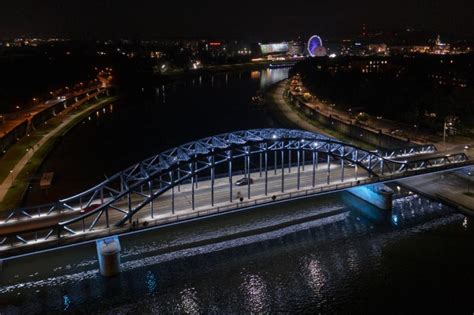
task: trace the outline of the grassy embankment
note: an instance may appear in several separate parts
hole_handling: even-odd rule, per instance
[[[11,176],[10,172],[23,157],[25,153],[33,155],[19,173],[10,187],[0,205],[0,211],[15,208],[20,206],[31,180],[31,176],[35,174],[45,159],[54,147],[59,139],[60,139],[79,123],[93,112],[112,102],[116,101],[118,97],[108,97],[91,104],[85,103],[70,112],[53,117],[44,124],[38,127],[27,136],[22,139],[12,146],[0,160],[0,182],[2,182],[9,176]],[[40,147],[36,149],[35,147],[42,137],[55,129],[67,118],[73,118],[65,125],[53,136]],[[34,152],[31,148],[34,148]]]

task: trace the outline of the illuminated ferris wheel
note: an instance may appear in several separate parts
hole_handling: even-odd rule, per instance
[[[323,44],[321,38],[317,35],[312,35],[308,41],[307,48],[308,52],[311,57],[315,57],[317,54],[316,55],[316,51],[319,47],[323,47]]]

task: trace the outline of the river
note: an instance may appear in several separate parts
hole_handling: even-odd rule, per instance
[[[474,281],[472,266],[474,259],[474,230],[472,221],[448,207],[391,184],[396,193],[393,213],[383,212],[345,192],[321,196],[247,211],[121,237],[123,271],[117,278],[105,279],[98,274],[94,242],[4,261],[0,275],[0,314],[91,313],[123,314],[134,313],[293,313],[297,312],[330,314],[367,313],[472,313],[474,306],[470,288]],[[255,109],[249,100],[258,90],[285,77],[285,69],[204,76],[165,86],[143,88],[87,120],[71,132],[43,165],[42,171],[54,171],[57,175],[56,184],[47,194],[32,187],[26,203],[42,202],[89,187],[99,180],[139,160],[173,146],[202,137],[232,130],[279,126],[267,112]]]
[[[46,191],[40,191],[39,180],[33,183],[26,196],[25,205],[44,204],[82,191],[104,179],[106,175],[111,175],[139,161],[175,146],[209,136],[232,131],[277,126],[269,114],[252,103],[252,98],[258,91],[286,78],[288,74],[288,68],[253,71],[205,75],[165,85],[149,86],[126,92],[121,101],[93,114],[80,125],[72,130],[55,149],[39,170],[37,177],[44,172],[54,172],[54,185]]]

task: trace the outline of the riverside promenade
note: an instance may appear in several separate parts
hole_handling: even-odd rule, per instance
[[[404,186],[431,199],[437,200],[474,216],[474,167],[470,166],[460,170],[429,174],[398,181],[400,185]],[[300,110],[290,105],[284,96],[287,90],[288,80],[284,80],[268,90],[266,97],[269,104],[277,117],[296,127],[340,138],[341,135],[323,125],[315,123]],[[460,151],[464,151],[470,159],[474,158],[474,143],[463,141],[459,142],[445,143],[438,141],[434,143],[439,149],[448,153]],[[340,111],[335,112],[333,108],[324,105],[329,108],[318,106],[314,110],[322,111],[324,115],[336,114]],[[424,135],[420,131],[417,138],[425,144],[428,139],[433,140],[433,136]],[[378,125],[382,123],[386,120],[378,120]],[[390,130],[394,126],[390,125],[386,130]],[[354,141],[354,139],[349,138],[349,141]],[[378,128],[383,126],[377,125]]]
[[[38,141],[31,145],[30,149],[25,150],[21,157],[16,162],[12,168],[8,171],[9,175],[4,178],[0,185],[0,203],[2,210],[6,205],[4,203],[5,198],[12,188],[17,185],[17,181],[26,167],[34,160],[38,158],[37,156],[41,150],[48,146],[52,140],[72,127],[86,115],[104,106],[111,101],[110,97],[103,100],[99,100],[89,106],[83,106],[89,101],[96,99],[103,91],[93,93],[70,106],[60,114],[61,116],[60,120],[57,125],[46,133],[38,135]],[[15,193],[22,194],[27,185],[23,185],[26,186]],[[20,194],[17,198],[21,198]],[[33,138],[36,135],[32,134]]]

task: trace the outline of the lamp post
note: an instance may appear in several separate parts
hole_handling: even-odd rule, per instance
[[[473,174],[472,170],[471,172],[470,170],[467,174],[469,178],[468,177],[467,188],[467,195],[469,195],[472,193],[470,192],[471,180],[470,178]]]
[[[459,123],[459,118],[456,116],[450,116],[452,115],[445,117],[443,127],[443,145],[445,148],[446,150],[446,131],[454,129],[454,127],[453,126],[458,123]]]
[[[447,122],[445,118],[443,126],[443,146],[445,146],[446,142],[446,138]]]

